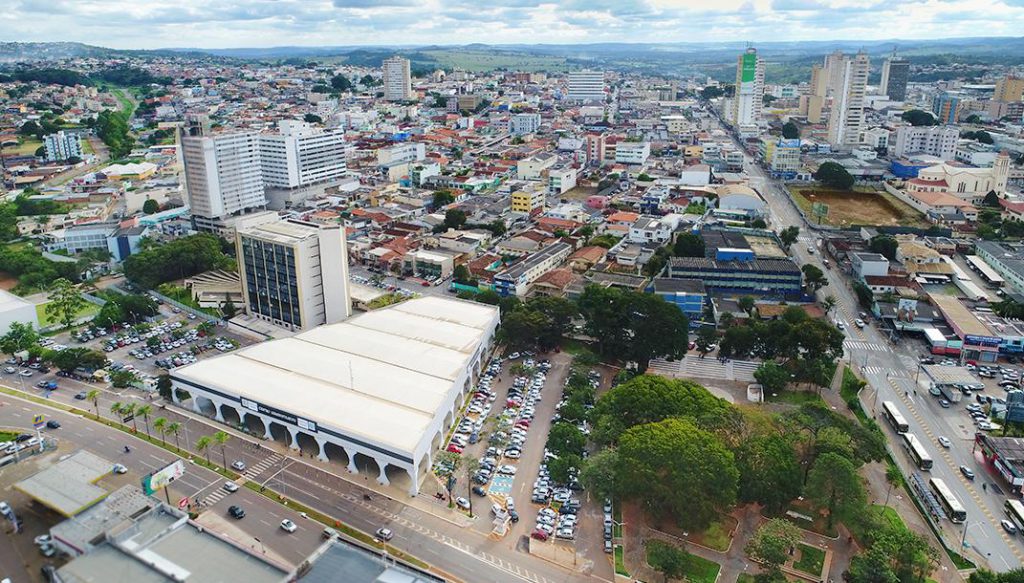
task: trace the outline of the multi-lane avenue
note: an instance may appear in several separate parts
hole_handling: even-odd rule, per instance
[[[748,156],[746,166],[752,187],[763,195],[768,204],[776,231],[788,226],[801,227],[800,243],[793,246],[794,259],[802,265],[810,262],[823,270],[830,283],[819,292],[822,297],[831,295],[838,301],[833,317],[847,323],[846,359],[863,374],[870,387],[865,395],[869,408],[879,408],[884,401],[894,401],[906,415],[911,431],[920,438],[936,461],[929,475],[945,480],[968,511],[967,524],[955,525],[947,521],[940,525],[946,542],[955,550],[964,539],[967,544],[963,554],[976,561],[987,562],[992,569],[1003,571],[1017,567],[1024,561],[1024,547],[1019,538],[1008,536],[999,525],[1005,496],[998,495],[995,488],[982,489],[982,482],[996,485],[998,478],[986,470],[980,454],[973,451],[974,428],[961,408],[944,409],[924,391],[915,391],[915,375],[922,346],[911,339],[890,343],[887,334],[870,325],[863,329],[851,325],[861,312],[849,281],[839,270],[826,268],[821,261],[821,253],[807,253],[808,244],[817,247],[817,237],[800,215],[783,186],[768,177]],[[894,457],[906,476],[917,471],[899,445],[889,427],[883,423],[891,444]],[[968,481],[958,470],[961,465],[973,468],[978,476],[975,482]],[[950,449],[942,448],[936,441],[941,434],[954,442]]]

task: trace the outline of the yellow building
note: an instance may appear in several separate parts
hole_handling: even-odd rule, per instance
[[[545,191],[542,189],[533,189],[529,190],[517,190],[511,194],[511,211],[526,214],[538,214],[544,210],[545,204]]]
[[[699,145],[689,145],[684,147],[684,157],[689,158],[701,158],[703,155],[703,146]]]
[[[1008,76],[999,80],[996,85],[994,93],[993,100],[999,102],[1014,102],[1024,100],[1024,78]]]

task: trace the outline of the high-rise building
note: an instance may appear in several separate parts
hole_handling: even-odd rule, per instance
[[[350,297],[348,283],[348,262],[344,228],[340,225],[317,225],[294,220],[286,220],[264,224],[250,229],[239,229],[236,234],[237,254],[245,304],[249,314],[283,328],[294,331],[310,329],[320,325],[334,323],[347,319],[351,314]]]
[[[891,153],[896,157],[901,157],[911,154],[921,153],[949,160],[954,158],[959,139],[959,129],[953,126],[922,126],[916,127],[907,125],[899,127],[896,131],[895,144]]]
[[[756,125],[761,117],[763,105],[764,88],[764,63],[757,54],[756,49],[749,48],[737,58],[735,93],[733,101],[733,121],[737,126]]]
[[[808,123],[815,124],[820,124],[823,120],[823,110],[827,93],[827,71],[819,64],[813,64],[811,72],[811,78],[809,86],[809,93],[801,98],[801,105],[802,113],[807,116]]]
[[[52,162],[69,160],[67,159],[74,157],[82,159],[82,150],[80,140],[78,134],[66,132],[63,130],[44,136],[44,144],[46,160]]]
[[[993,97],[993,101],[1004,102],[1015,102],[1024,100],[1024,78],[1007,75],[997,81]]]
[[[859,144],[860,132],[864,123],[864,103],[870,64],[868,56],[862,51],[852,58],[844,60],[842,79],[839,89],[833,96],[832,107],[829,117],[829,142],[836,147],[854,147]]]
[[[249,132],[206,135],[206,130],[200,124],[192,124],[184,130],[181,140],[187,201],[193,216],[202,219],[216,220],[266,207],[258,134]]]
[[[841,91],[845,72],[845,67],[849,59],[841,50],[838,50],[826,56],[824,66],[826,90],[826,95],[834,97]]]
[[[260,158],[264,183],[267,187],[292,189],[342,178],[347,174],[347,160],[351,147],[344,139],[344,132],[338,128],[328,129],[316,128],[307,123],[294,120],[279,121],[279,134],[259,134]]]
[[[959,92],[943,91],[934,96],[932,102],[932,111],[937,117],[940,124],[956,124],[959,118],[960,110],[962,106],[961,96]]]
[[[532,113],[520,113],[511,115],[509,122],[509,132],[514,136],[518,136],[535,133],[540,128],[541,122],[541,118],[540,114]]]
[[[573,101],[588,102],[596,101],[603,102],[605,98],[605,93],[604,72],[592,70],[571,71],[568,76],[568,99]]]
[[[409,101],[415,98],[411,85],[411,68],[409,60],[398,56],[394,56],[383,61],[383,71],[384,99],[390,101]]]
[[[880,92],[886,94],[892,101],[904,101],[906,98],[906,91],[909,74],[909,61],[897,57],[894,55],[884,61],[881,74],[881,81],[879,87]]]

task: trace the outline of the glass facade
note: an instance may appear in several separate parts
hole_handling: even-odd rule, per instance
[[[249,299],[249,309],[251,313],[296,327],[302,326],[297,276],[294,250],[290,247],[250,238],[243,238],[241,245],[244,265],[245,276]]]

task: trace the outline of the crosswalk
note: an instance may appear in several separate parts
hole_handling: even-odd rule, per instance
[[[722,362],[713,357],[700,358],[694,355],[687,355],[682,359],[674,361],[668,361],[660,359],[651,361],[648,371],[655,374],[679,378],[699,378],[750,382],[754,380],[753,374],[759,365],[758,362],[730,360]]]
[[[843,344],[844,347],[850,350],[861,350],[879,352],[891,352],[891,348],[885,345],[876,343],[872,343],[846,339]]]
[[[886,374],[887,376],[901,378],[910,378],[910,374],[905,370],[886,368],[888,367],[868,366],[862,369],[865,374]]]
[[[256,463],[247,467],[242,476],[248,480],[253,480],[268,469],[276,465],[280,465],[286,458],[276,452],[270,452],[270,454]],[[230,493],[221,487],[214,490],[203,499],[201,503],[202,506],[209,507],[215,504]]]

